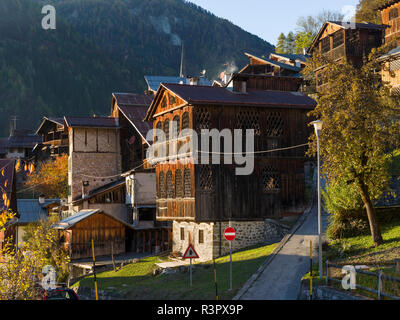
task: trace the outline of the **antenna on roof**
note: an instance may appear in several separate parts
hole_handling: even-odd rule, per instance
[[[14,115],[15,116],[11,116],[10,132],[10,136],[12,136],[16,130],[17,128],[17,123],[18,117]]]
[[[184,77],[183,72],[183,67],[184,51],[184,42],[182,41],[181,53],[181,57],[180,72],[180,77],[182,78]]]

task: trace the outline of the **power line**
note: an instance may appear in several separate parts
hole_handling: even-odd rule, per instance
[[[202,151],[198,151],[196,152],[209,154],[226,155],[232,155],[255,154],[271,153],[274,152],[282,151],[308,146],[308,143],[307,143],[305,144],[304,144],[288,147],[276,149],[267,150],[261,151],[247,152],[243,151],[243,152],[232,153],[214,152]]]

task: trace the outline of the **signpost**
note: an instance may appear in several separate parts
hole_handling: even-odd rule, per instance
[[[230,290],[232,290],[232,241],[235,239],[236,235],[236,231],[234,228],[230,227],[227,227],[224,232],[224,236],[227,241],[229,241],[230,255]]]
[[[182,258],[185,259],[190,259],[190,287],[192,287],[192,259],[198,259],[199,257],[199,256],[195,250],[192,244],[189,244],[189,245],[185,253]]]

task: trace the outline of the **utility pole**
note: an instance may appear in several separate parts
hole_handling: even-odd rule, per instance
[[[182,78],[184,77],[183,73],[183,69],[184,53],[184,43],[182,40],[181,52],[181,56],[180,71],[180,77]]]

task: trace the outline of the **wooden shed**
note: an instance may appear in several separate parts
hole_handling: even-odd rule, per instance
[[[92,257],[92,238],[94,241],[95,255],[100,256],[125,253],[126,245],[126,228],[131,228],[131,226],[123,221],[116,218],[104,212],[97,210],[90,209],[88,210],[83,210],[69,217],[54,225],[54,228],[61,230],[63,233],[63,242],[69,253],[71,259],[83,259]]]

